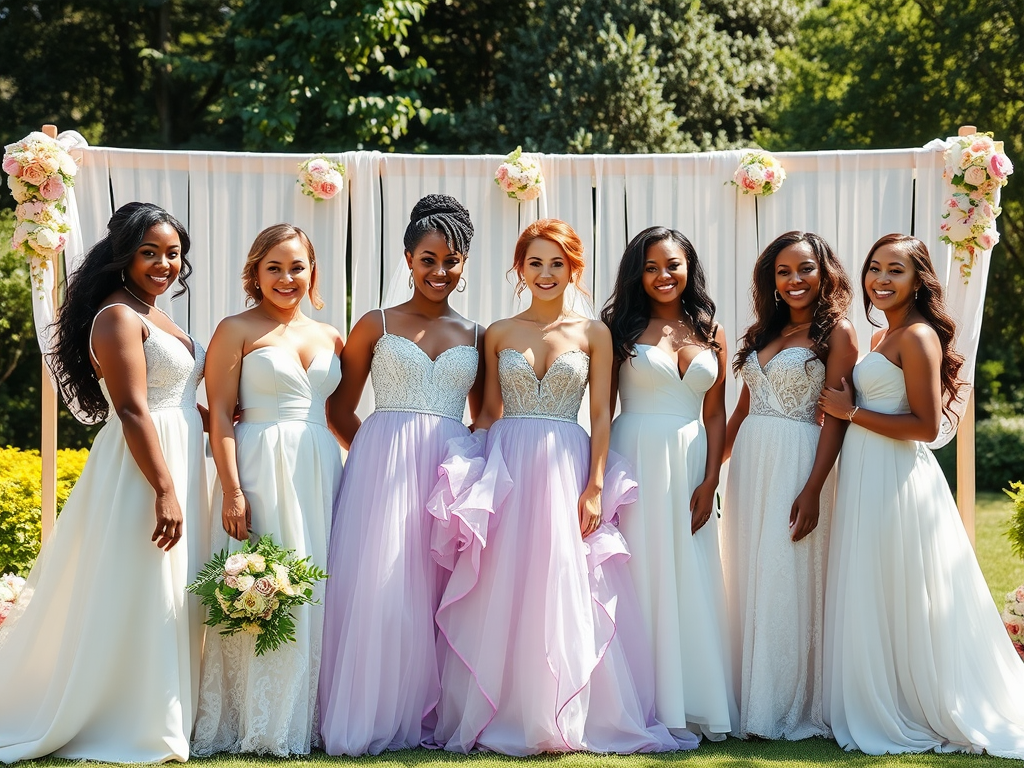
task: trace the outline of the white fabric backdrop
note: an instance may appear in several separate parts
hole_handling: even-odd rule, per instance
[[[467,291],[452,295],[455,309],[485,325],[512,312],[512,280],[505,278],[520,228],[540,217],[564,218],[580,233],[590,257],[585,279],[599,309],[611,292],[619,258],[628,239],[647,226],[661,224],[679,229],[691,239],[708,272],[711,290],[733,351],[736,339],[750,322],[749,280],[757,253],[776,236],[793,228],[819,232],[835,249],[856,284],[869,245],[887,232],[912,233],[927,243],[940,276],[946,278],[950,309],[960,328],[958,347],[968,360],[963,377],[973,378],[989,255],[964,287],[948,249],[938,241],[938,224],[947,190],[941,176],[943,141],[934,141],[923,149],[778,153],[788,177],[781,190],[769,198],[746,197],[728,183],[742,153],[738,150],[680,155],[541,155],[546,191],[541,200],[520,204],[508,199],[491,180],[502,156],[435,156],[351,152],[330,156],[346,164],[346,184],[336,199],[318,202],[301,195],[295,182],[297,165],[309,155],[155,151],[88,148],[75,185],[83,248],[101,238],[112,210],[128,201],[143,200],[160,204],[186,224],[192,238],[190,293],[176,300],[160,300],[175,320],[206,345],[220,319],[245,307],[239,274],[252,238],[264,227],[286,220],[305,230],[316,248],[321,291],[327,307],[312,315],[347,332],[358,318],[388,297],[397,302],[407,294],[402,238],[411,208],[422,195],[432,192],[450,193],[469,207],[476,231],[466,271]],[[860,306],[860,289],[852,314],[863,353],[868,347],[871,329]],[[360,409],[366,414],[373,403],[368,393]],[[81,255],[68,250],[69,266]],[[730,405],[737,389],[730,380]],[[345,297],[351,291],[351,312]]]

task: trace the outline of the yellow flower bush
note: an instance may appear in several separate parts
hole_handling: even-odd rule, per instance
[[[41,475],[42,461],[38,451],[6,447],[0,449],[0,573],[14,573],[26,577],[39,552],[41,527]],[[57,510],[59,514],[82,470],[88,456],[88,449],[63,449],[58,451],[57,468]]]

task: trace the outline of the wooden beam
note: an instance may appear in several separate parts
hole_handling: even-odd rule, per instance
[[[41,432],[41,454],[42,462],[41,485],[41,539],[44,544],[52,532],[56,518],[57,450],[57,394],[44,359],[42,367],[41,397],[42,401]],[[42,132],[51,138],[55,138],[57,134],[57,126],[50,124],[42,126]],[[58,293],[57,279],[60,271],[54,263],[55,275],[53,294],[53,302],[56,310]]]

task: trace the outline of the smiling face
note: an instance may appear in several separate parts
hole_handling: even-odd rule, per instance
[[[809,243],[801,241],[785,247],[776,257],[774,267],[775,287],[784,302],[789,306],[791,311],[800,311],[812,308],[818,299],[821,280],[821,270],[820,265]]]
[[[293,309],[309,291],[312,272],[308,252],[299,239],[295,237],[282,241],[269,250],[259,263],[257,269],[257,281],[263,301],[268,302],[281,309]]]
[[[685,254],[682,248],[672,240],[664,239],[649,246],[646,251],[642,279],[643,288],[651,301],[666,304],[680,301],[688,281],[688,268]]]
[[[413,252],[406,251],[407,264],[412,271],[412,277],[416,291],[431,301],[439,302],[446,301],[452,291],[456,289],[461,278],[465,262],[464,255],[452,251],[441,232],[433,231],[424,235],[417,244]]]
[[[535,299],[547,301],[559,298],[571,281],[572,276],[568,260],[558,244],[543,238],[536,238],[528,245],[524,259],[522,279]]]
[[[135,251],[132,260],[124,270],[127,289],[139,297],[155,297],[165,292],[176,280],[181,268],[181,243],[179,235],[171,224],[164,222],[147,228],[141,243]]]
[[[872,255],[864,277],[864,289],[873,306],[884,312],[914,304],[915,294],[920,285],[913,263],[904,249],[894,245],[882,245]]]

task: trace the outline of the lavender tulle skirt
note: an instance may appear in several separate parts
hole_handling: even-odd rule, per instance
[[[542,418],[500,419],[489,431],[453,441],[441,468],[442,479],[428,507],[437,520],[432,543],[436,560],[454,568],[437,612],[442,673],[436,743],[452,751],[488,750],[513,755],[581,750],[621,753],[664,751],[697,746],[696,737],[674,737],[654,717],[654,679],[638,605],[626,565],[629,550],[614,524],[618,508],[635,497],[635,486],[620,459],[610,455],[603,493],[604,524],[585,541],[580,536],[577,503],[589,475],[589,438],[577,424]]]
[[[425,509],[449,440],[467,435],[469,430],[457,420],[422,413],[377,411],[370,415],[358,431],[351,448],[334,519],[328,559],[323,650],[319,688],[320,730],[328,754],[358,755],[432,744],[435,708],[440,692],[434,616],[447,574],[431,557],[430,540],[433,518]]]

